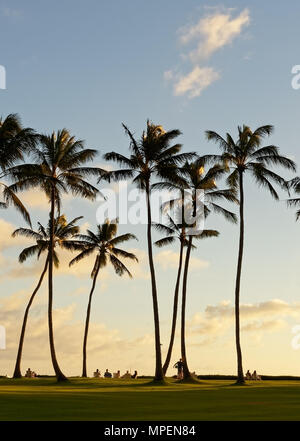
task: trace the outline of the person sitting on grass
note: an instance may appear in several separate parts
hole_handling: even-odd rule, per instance
[[[101,377],[101,373],[98,368],[97,370],[96,368],[96,370],[93,375],[94,375],[94,378],[100,378]]]
[[[248,370],[245,376],[246,381],[247,380],[251,380],[252,378],[252,376],[249,370]]]
[[[25,377],[30,378],[32,378],[32,372],[30,368],[28,368],[25,374]]]
[[[113,378],[120,378],[120,370],[119,370],[115,373],[113,373]]]
[[[112,378],[112,375],[108,370],[107,368],[104,374],[104,377],[107,378]]]
[[[261,380],[261,376],[258,375],[256,371],[257,370],[255,370],[252,375],[252,380]]]
[[[125,374],[121,376],[123,377],[120,378],[125,379],[130,379],[131,377],[131,375],[128,370],[127,370]]]
[[[133,375],[131,375],[132,380],[133,379],[137,379],[137,371],[135,370]]]

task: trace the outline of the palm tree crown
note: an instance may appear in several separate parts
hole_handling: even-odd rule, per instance
[[[39,135],[39,145],[32,150],[32,155],[36,163],[26,164],[22,164],[13,168],[11,173],[16,182],[9,188],[14,191],[18,191],[37,186],[44,190],[49,199],[53,196],[57,207],[59,208],[61,203],[61,194],[70,192],[75,196],[80,196],[94,200],[99,190],[85,179],[93,176],[98,177],[105,172],[97,167],[89,167],[84,164],[94,159],[98,153],[96,150],[84,148],[84,142],[81,140],[76,140],[65,128],[49,135]]]
[[[279,149],[274,145],[260,147],[264,137],[271,135],[274,129],[272,125],[267,125],[259,127],[253,132],[248,126],[244,125],[243,127],[238,127],[238,138],[236,142],[228,132],[224,138],[214,131],[206,131],[207,140],[213,140],[218,144],[222,151],[222,155],[207,155],[207,157],[214,161],[222,161],[226,166],[230,172],[227,181],[229,185],[235,188],[239,188],[239,174],[248,171],[259,185],[267,188],[271,194],[276,199],[280,199],[272,183],[278,184],[281,188],[286,188],[286,181],[280,176],[266,167],[270,165],[279,165],[289,170],[296,171],[296,166],[294,161],[279,154]]]
[[[102,225],[98,225],[95,233],[87,229],[87,235],[79,234],[75,235],[75,248],[82,251],[75,258],[70,261],[70,266],[76,263],[94,253],[97,253],[93,269],[91,275],[92,278],[99,269],[106,266],[109,261],[112,265],[116,273],[121,276],[125,273],[132,277],[131,273],[119,258],[123,258],[138,261],[137,257],[133,254],[117,247],[120,244],[132,239],[138,240],[135,235],[129,233],[118,236],[116,236],[117,230],[117,221],[110,221],[107,219]]]
[[[132,132],[123,124],[126,133],[130,139],[130,144],[131,156],[127,157],[116,152],[111,152],[104,155],[104,159],[116,162],[124,167],[123,169],[109,172],[104,176],[106,179],[115,181],[133,178],[133,182],[141,189],[145,190],[153,174],[161,178],[170,178],[177,165],[194,157],[195,153],[179,153],[182,147],[181,143],[170,146],[170,143],[182,133],[178,130],[172,130],[167,132],[159,125],[155,125],[148,120],[147,123],[147,128],[139,140],[136,140]]]
[[[49,250],[50,238],[50,220],[45,228],[39,221],[37,230],[26,228],[17,228],[12,234],[13,237],[21,236],[34,239],[37,243],[22,250],[19,256],[19,262],[22,263],[26,261],[30,257],[36,255],[38,259],[43,253]],[[79,226],[75,225],[82,217],[82,216],[76,218],[69,222],[68,223],[65,215],[59,215],[54,222],[54,242],[53,263],[57,268],[59,265],[59,258],[56,250],[54,249],[58,246],[63,249],[70,250],[74,250],[74,241],[71,240],[74,236],[78,234],[80,229]]]
[[[206,156],[202,156],[191,162],[185,162],[185,164],[177,169],[176,175],[173,174],[171,180],[166,181],[153,184],[153,189],[163,189],[178,193],[179,197],[172,200],[165,205],[171,206],[176,205],[179,207],[180,223],[176,224],[178,229],[184,227],[186,236],[190,235],[188,227],[193,227],[186,222],[190,219],[189,211],[198,210],[203,210],[203,215],[205,219],[210,213],[222,214],[228,221],[237,222],[236,215],[218,204],[217,201],[222,200],[237,203],[236,193],[234,188],[222,189],[218,189],[217,182],[226,172],[226,168],[222,165],[217,164],[205,170],[210,160]],[[203,191],[203,197],[198,191]],[[188,193],[186,198],[185,192]],[[197,202],[199,206],[197,209]]]
[[[0,117],[0,179],[9,178],[11,171],[16,162],[24,160],[24,154],[30,152],[35,145],[37,138],[37,136],[33,130],[29,128],[22,128],[21,122],[19,116],[15,114],[10,114],[4,119]],[[20,212],[26,221],[26,222],[30,224],[30,217],[28,212],[20,200],[13,191],[10,190],[7,184],[2,181],[1,180],[0,185],[3,189],[4,202],[0,202],[0,208],[7,208],[11,203]]]

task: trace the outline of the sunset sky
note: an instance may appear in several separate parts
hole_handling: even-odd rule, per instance
[[[215,153],[219,148],[205,140],[205,130],[236,134],[238,125],[246,124],[254,129],[259,125],[274,124],[276,133],[265,143],[279,145],[281,153],[300,163],[299,147],[300,91],[292,88],[292,67],[300,64],[298,43],[300,38],[299,22],[300,4],[295,0],[283,3],[267,0],[237,1],[163,0],[63,1],[55,8],[48,2],[0,0],[0,65],[6,68],[6,90],[0,89],[0,116],[19,112],[24,125],[46,133],[65,127],[77,137],[86,140],[86,147],[99,149],[98,166],[113,167],[101,158],[104,153],[115,149],[126,155],[129,145],[121,124],[125,123],[139,136],[145,127],[147,118],[167,129],[180,129],[182,133],[179,139],[185,151],[195,151],[199,154]],[[246,181],[246,239],[241,298],[242,345],[245,368],[264,374],[300,374],[300,351],[292,348],[293,327],[300,324],[300,223],[296,223],[294,211],[286,208],[286,195],[282,193],[280,202],[273,201],[266,191]],[[120,278],[108,268],[101,272],[94,298],[88,348],[88,372],[110,370],[137,370],[139,374],[154,374],[153,316],[145,237],[146,226],[121,225],[120,232],[132,232],[138,236],[139,242],[132,241],[127,246],[139,256],[140,265],[130,265],[134,279]],[[238,242],[238,227],[212,215],[206,227],[220,230],[220,238],[202,241],[192,255],[187,302],[187,348],[190,369],[200,374],[236,374],[233,317],[234,288]],[[10,238],[13,229],[24,225],[23,218],[12,208],[0,213],[0,325],[7,327],[7,350],[0,350],[0,375],[12,374],[21,322],[25,306],[41,272],[43,259],[20,266],[16,257],[29,241]],[[70,270],[67,264],[73,255],[62,253],[60,269],[55,274],[54,307],[55,333],[58,361],[66,375],[80,374],[83,331],[93,260],[84,261]],[[30,315],[22,366],[46,374],[52,373],[47,332],[47,287],[45,282],[35,302]],[[168,344],[178,248],[154,249],[158,283],[163,357]],[[83,214],[82,230],[96,227],[96,212],[100,202],[88,202],[65,195],[63,211],[70,219]],[[48,204],[43,194],[33,190],[22,195],[22,200],[30,210],[34,227],[38,221],[47,222]],[[172,360],[172,366],[180,355],[178,337]]]

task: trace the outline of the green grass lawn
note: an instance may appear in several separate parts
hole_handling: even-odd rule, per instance
[[[57,384],[53,378],[43,379],[0,379],[0,420],[159,420],[300,420],[300,382],[294,381],[272,381],[250,382],[244,387],[235,386],[232,381],[211,380],[202,381],[198,384],[179,384],[170,379],[169,385],[157,386],[150,385],[149,380],[141,379],[137,380],[71,379],[67,384]]]

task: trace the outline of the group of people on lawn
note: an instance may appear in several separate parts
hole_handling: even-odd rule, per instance
[[[104,378],[115,378],[132,379],[136,379],[137,377],[137,372],[136,369],[132,375],[128,370],[127,370],[125,374],[121,376],[120,374],[120,370],[119,370],[115,373],[111,374],[107,368],[104,374]],[[29,368],[28,368],[25,374],[25,377],[28,378],[34,378],[38,375],[36,373]],[[101,374],[99,370],[97,368],[93,375],[95,379],[96,378],[100,378],[101,376]]]
[[[128,370],[121,377],[120,370],[119,370],[113,374],[106,369],[103,376],[105,378],[114,378],[119,379],[117,378],[128,379],[136,379],[138,378],[136,369],[132,375]],[[181,358],[179,361],[175,363],[174,368],[178,369],[177,370],[177,378],[179,379],[183,379],[183,368],[184,364]],[[245,376],[246,381],[247,380],[261,380],[261,376],[257,374],[256,370],[252,373],[248,370]],[[26,372],[25,377],[29,378],[33,378],[36,377],[36,373],[29,368]],[[97,368],[93,375],[94,377],[95,378],[101,378],[101,372]],[[195,373],[191,374],[195,376]]]
[[[248,370],[245,376],[245,379],[248,380],[261,380],[261,376],[257,374],[256,370],[254,370],[253,374]]]
[[[28,368],[25,374],[25,377],[28,378],[34,378],[38,375],[33,371],[32,372],[30,368]]]
[[[105,378],[114,378],[119,379],[117,378],[128,379],[137,379],[137,372],[136,369],[132,375],[127,369],[126,373],[121,376],[120,371],[120,370],[114,373],[113,374],[106,369],[103,376]],[[101,377],[101,373],[98,368],[94,373],[94,378],[99,378]]]

